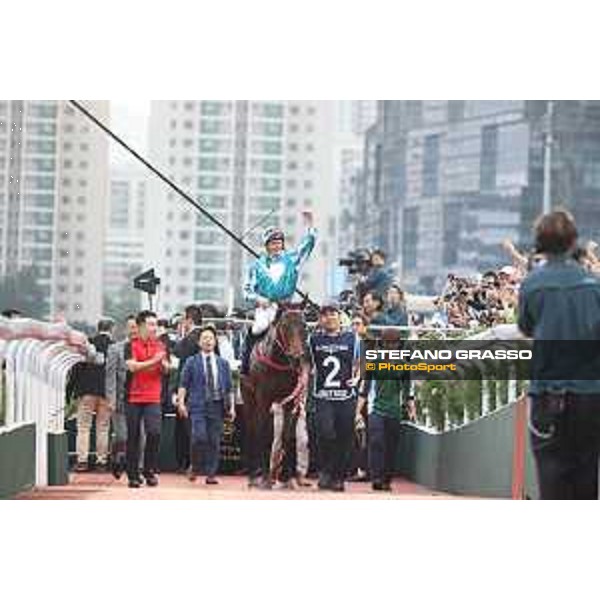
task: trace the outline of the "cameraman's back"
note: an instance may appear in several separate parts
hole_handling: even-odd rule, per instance
[[[536,462],[539,492],[542,499],[598,499],[598,467],[600,455],[600,355],[598,341],[600,337],[600,281],[577,264],[572,257],[576,248],[577,232],[574,219],[568,212],[559,210],[541,217],[535,227],[537,251],[542,252],[548,259],[544,265],[534,269],[522,284],[519,302],[519,326],[524,333],[535,338],[529,392],[530,397],[528,423],[531,448]]]
[[[587,271],[574,260],[566,255],[554,255],[543,265],[533,270],[521,284],[520,294],[519,327],[525,334],[538,340],[600,340],[600,279]]]
[[[575,393],[600,393],[600,366],[596,360],[597,344],[572,343],[600,340],[600,279],[586,271],[572,258],[577,238],[577,230],[572,216],[564,211],[557,211],[543,216],[536,225],[536,243],[538,248],[547,258],[545,264],[534,269],[523,282],[520,289],[518,326],[524,334],[534,338],[534,355],[531,367],[530,393],[535,394],[554,389]]]

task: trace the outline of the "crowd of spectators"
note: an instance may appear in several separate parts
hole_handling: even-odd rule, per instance
[[[480,275],[465,277],[449,274],[441,295],[434,300],[435,310],[431,322],[434,326],[465,329],[481,326],[489,327],[500,324],[516,322],[520,284],[529,272],[546,261],[545,254],[534,250],[527,253],[520,252],[510,240],[505,240],[502,246],[512,263],[495,270],[490,270]],[[596,254],[598,245],[594,242],[590,242],[577,248],[571,253],[571,257],[588,271],[600,275],[600,260]]]
[[[442,294],[434,301],[435,309],[431,324],[435,326],[466,329],[482,325],[487,326],[492,326],[503,323],[513,322],[516,318],[516,312],[518,300],[518,287],[522,276],[520,271],[514,267],[508,265],[497,271],[491,270],[478,277],[468,278],[449,274]]]

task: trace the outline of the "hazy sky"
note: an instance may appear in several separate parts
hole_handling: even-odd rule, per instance
[[[147,155],[147,134],[148,120],[150,112],[150,101],[138,100],[111,100],[111,126],[115,133],[121,137],[136,150],[143,155]],[[116,143],[111,143],[111,162],[121,162],[125,157],[126,153],[118,147]]]

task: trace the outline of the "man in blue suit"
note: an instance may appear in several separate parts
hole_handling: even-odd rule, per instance
[[[187,360],[183,369],[178,391],[177,408],[183,418],[190,417],[192,443],[190,480],[195,481],[200,473],[205,476],[207,484],[218,484],[216,477],[219,464],[221,440],[224,418],[234,419],[234,410],[231,373],[229,363],[215,353],[217,341],[216,332],[212,326],[206,326],[201,329],[199,339],[200,352]]]

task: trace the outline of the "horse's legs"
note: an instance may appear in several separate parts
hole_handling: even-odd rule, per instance
[[[293,413],[293,407],[290,403],[284,407],[284,419],[282,443],[284,451],[284,457],[281,478],[283,482],[287,482],[294,477],[296,469],[296,448],[295,429],[298,416]]]
[[[270,460],[273,432],[273,421],[269,403],[262,400],[265,399],[258,398],[256,407],[257,425],[257,453],[258,465],[261,478],[261,487],[268,490],[271,486],[270,471]]]
[[[245,441],[244,446],[245,460],[248,473],[249,486],[253,487],[256,486],[259,473],[258,434],[258,409],[254,392],[248,387],[244,385],[243,391],[245,426]]]

